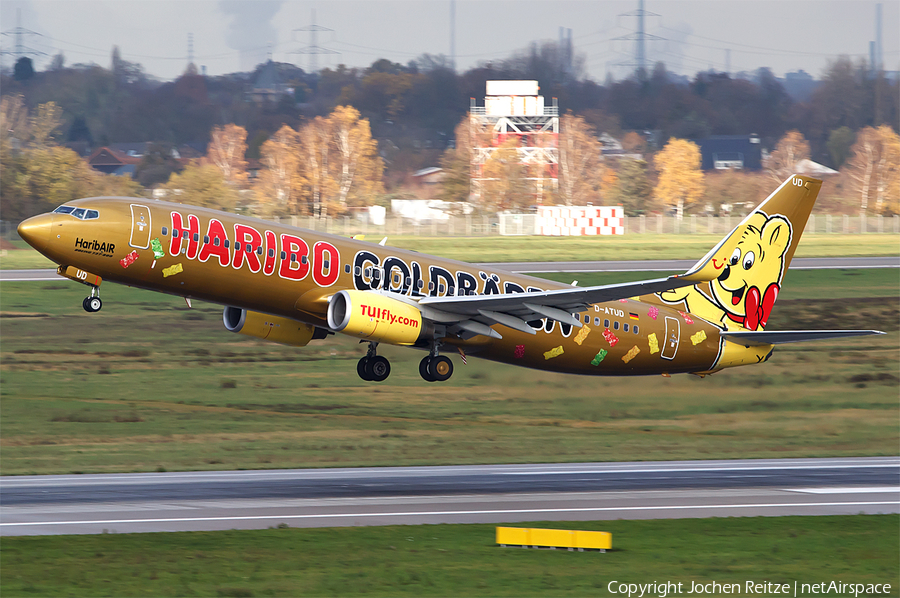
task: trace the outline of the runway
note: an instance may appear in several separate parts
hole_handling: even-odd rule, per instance
[[[509,271],[519,273],[609,272],[630,271],[682,272],[693,266],[696,260],[649,260],[645,261],[606,261],[485,263],[477,265],[485,268]],[[900,256],[885,257],[839,258],[797,258],[793,260],[790,269],[857,269],[880,268],[900,268]],[[37,281],[56,281],[64,279],[52,269],[33,269],[31,270],[0,270],[0,282]]]
[[[900,512],[900,457],[872,458],[511,465],[210,472],[0,477],[0,536],[263,528],[282,524],[304,527],[446,523],[495,523],[544,520],[582,520],[744,516],[810,515]]]

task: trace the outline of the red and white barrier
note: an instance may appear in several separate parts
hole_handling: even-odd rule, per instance
[[[624,235],[624,212],[621,206],[604,207],[596,206],[579,207],[567,206],[542,206],[538,208],[536,227],[538,234],[552,236],[581,236],[604,235]]]

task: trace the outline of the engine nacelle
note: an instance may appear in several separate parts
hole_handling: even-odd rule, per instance
[[[327,309],[327,322],[331,329],[346,334],[369,340],[401,345],[413,345],[423,333],[423,318],[420,310],[414,306],[383,295],[366,291],[343,290],[333,295]]]
[[[251,336],[276,343],[300,347],[307,345],[315,334],[315,326],[287,318],[269,315],[229,306],[224,309],[223,318],[225,328],[232,332]]]

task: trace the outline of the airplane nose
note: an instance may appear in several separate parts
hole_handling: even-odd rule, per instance
[[[42,214],[28,219],[20,223],[17,229],[19,236],[27,242],[31,246],[39,251],[43,250],[49,242],[53,217],[52,214]]]

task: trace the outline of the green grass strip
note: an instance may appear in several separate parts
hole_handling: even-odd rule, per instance
[[[746,582],[789,584],[817,583],[892,584],[888,596],[897,596],[900,555],[897,532],[900,519],[897,515],[857,516],[744,518],[529,523],[522,526],[609,531],[613,534],[613,550],[605,553],[504,548],[494,545],[494,525],[436,525],[239,531],[31,537],[5,537],[0,548],[0,592],[4,596],[590,596],[624,596],[610,593],[610,583],[682,582],[682,595],[688,596],[693,583],[737,583],[746,597]]]

